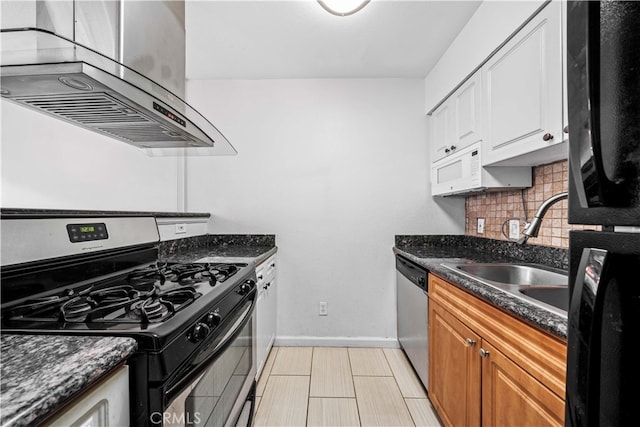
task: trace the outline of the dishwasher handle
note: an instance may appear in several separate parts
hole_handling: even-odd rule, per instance
[[[427,276],[428,270],[421,266],[413,262],[401,257],[397,255],[396,258],[396,270],[409,280],[411,282],[423,290],[428,295],[428,285]]]

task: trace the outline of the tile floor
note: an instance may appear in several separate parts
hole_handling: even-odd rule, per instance
[[[278,427],[291,426],[414,426],[441,427],[440,423],[427,397],[423,387],[401,349],[379,348],[300,347],[273,347],[258,382],[257,391],[257,410],[255,420],[255,427],[270,426]]]

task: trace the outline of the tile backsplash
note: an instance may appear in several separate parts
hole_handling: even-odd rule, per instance
[[[466,197],[466,224],[465,235],[504,240],[514,240],[508,238],[508,219],[518,219],[520,223],[520,233],[524,227],[525,219],[530,220],[542,202],[554,195],[568,190],[568,162],[564,160],[533,168],[533,174],[532,187],[522,190],[483,193]],[[567,199],[552,206],[544,217],[538,237],[529,239],[527,244],[534,244],[564,248],[568,248],[568,230],[583,229],[594,229],[595,226],[568,225]],[[477,218],[485,218],[484,233],[477,233]]]

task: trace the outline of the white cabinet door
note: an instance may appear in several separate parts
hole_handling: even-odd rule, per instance
[[[256,322],[256,359],[257,364],[256,379],[260,376],[263,367],[267,357],[268,339],[268,330],[265,319],[267,310],[266,303],[267,294],[266,290],[259,288],[259,292],[257,301],[256,312],[257,319]],[[259,280],[258,282],[258,286],[262,286]]]
[[[463,84],[451,97],[455,107],[455,119],[454,150],[464,148],[482,139],[481,128],[481,101],[482,97],[481,88],[481,73],[479,70]]]
[[[464,148],[482,139],[481,134],[481,122],[480,118],[481,108],[481,73],[478,71],[466,81],[431,114],[431,163],[435,162]]]
[[[275,276],[272,281],[268,285],[268,297],[266,301],[266,305],[267,309],[265,319],[267,336],[266,347],[267,356],[274,343],[276,334],[277,308],[277,290],[276,281]]]
[[[88,393],[80,398],[68,408],[44,424],[48,427],[66,427],[71,426],[94,427],[124,427],[129,426],[129,369],[126,365],[119,368],[112,373]]]
[[[276,334],[277,324],[277,296],[276,277],[277,261],[275,255],[257,267],[256,272],[258,279],[258,290],[259,294],[256,308],[257,316],[256,336],[257,338],[257,372],[256,377],[259,377],[270,350],[274,343]]]
[[[484,165],[491,165],[562,142],[562,50],[560,2],[552,1],[495,54],[487,62],[482,68],[484,95],[485,142]]]
[[[450,153],[450,148],[453,144],[453,137],[454,133],[453,126],[454,121],[451,103],[447,101],[441,105],[432,113],[430,121],[431,123],[431,139],[430,143],[431,147],[431,162],[435,162],[443,158]]]

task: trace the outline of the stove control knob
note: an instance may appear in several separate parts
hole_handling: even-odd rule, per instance
[[[212,328],[216,326],[220,323],[221,319],[221,317],[218,311],[211,311],[213,312],[209,312],[206,318],[206,324],[210,327]]]
[[[189,337],[189,339],[193,342],[198,342],[202,340],[209,334],[210,330],[209,325],[208,327],[205,323],[199,322],[201,323],[196,324],[193,329]]]
[[[240,286],[238,292],[241,295],[245,295],[250,292],[252,288],[255,284],[255,282],[251,280],[248,280]]]

